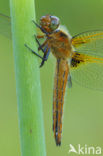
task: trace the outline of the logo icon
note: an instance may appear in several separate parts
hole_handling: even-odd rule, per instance
[[[73,153],[78,153],[72,144],[68,145],[70,146],[69,152],[67,153],[75,152]]]
[[[76,148],[71,144],[70,143],[69,148],[68,154],[73,153],[80,155],[82,154],[85,155],[83,154],[94,155],[101,155],[102,153],[102,148],[99,146],[96,147],[92,146],[87,146],[86,144],[83,146],[82,147],[79,143]]]

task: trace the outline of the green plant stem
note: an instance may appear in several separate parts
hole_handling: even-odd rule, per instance
[[[34,0],[10,0],[11,19],[12,29],[13,49],[14,53],[16,80],[16,87],[17,97],[19,122],[20,136],[21,152],[22,156],[44,156],[46,155],[45,148],[44,131],[43,124],[42,103],[41,98],[40,77],[38,61],[37,60],[38,58],[29,51],[24,45],[25,43],[37,52],[35,40],[33,36],[36,32],[35,33],[36,29],[32,22],[33,18],[35,21],[35,11]]]

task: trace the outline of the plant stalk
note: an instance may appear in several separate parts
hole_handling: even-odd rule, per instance
[[[24,156],[46,156],[45,145],[44,132],[43,121],[42,104],[41,95],[40,76],[39,69],[38,60],[37,56],[33,55],[24,45],[25,43],[37,52],[36,43],[34,38],[33,35],[36,34],[36,30],[35,26],[32,22],[32,20],[35,20],[35,9],[34,0],[10,0],[11,21],[12,27],[12,38],[13,42],[14,60],[15,67],[16,83],[17,100],[18,108],[18,115],[20,134],[21,155]]]

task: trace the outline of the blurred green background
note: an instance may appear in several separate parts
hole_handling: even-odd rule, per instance
[[[69,144],[73,144],[76,148],[79,143],[82,147],[86,144],[89,146],[95,146],[93,147],[99,146],[103,149],[103,93],[98,91],[90,90],[86,88],[81,87],[74,83],[72,89],[67,89],[65,100],[63,123],[62,143],[61,147],[56,147],[53,135],[52,128],[52,112],[53,90],[53,78],[55,66],[55,60],[51,55],[48,61],[43,68],[37,68],[40,69],[41,77],[42,96],[43,104],[44,123],[45,129],[46,146],[47,156],[66,156],[68,155],[75,156],[75,154],[68,154],[69,148]],[[17,107],[16,94],[16,85],[15,78],[12,46],[12,42],[7,38],[1,35],[0,38],[0,156],[20,156],[19,132],[18,127]],[[77,0],[79,1],[73,0],[56,0],[58,1],[53,0],[49,1],[50,0],[36,0],[36,8],[37,22],[42,15],[49,14],[58,16],[60,18],[63,25],[66,25],[71,35],[74,35],[81,32],[89,30],[99,29],[103,28],[103,0]],[[0,0],[0,12],[7,15],[10,15],[9,10],[9,0]]]

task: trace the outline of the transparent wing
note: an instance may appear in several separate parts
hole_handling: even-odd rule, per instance
[[[96,56],[103,57],[103,30],[98,30],[96,31],[90,31],[81,33],[77,35],[72,38],[72,44],[76,52],[77,50],[79,53],[88,54],[92,56]]]
[[[1,34],[10,39],[11,39],[11,22],[10,17],[7,16],[0,13],[0,34]]]
[[[84,87],[92,89],[99,90],[103,91],[103,64],[99,63],[98,64],[96,63],[87,63],[86,65],[82,65],[76,69],[71,68],[71,74],[72,80],[73,80],[80,85],[84,86]]]
[[[1,34],[6,37],[10,39],[11,39],[11,35],[12,37],[11,32],[11,18],[10,17],[5,15],[1,13],[0,14],[0,34]],[[38,27],[37,30],[37,34],[43,36],[44,35]]]
[[[77,51],[73,54],[75,54],[72,59],[71,68],[71,72],[72,80],[73,80],[79,84],[85,87],[89,88],[103,91],[103,30],[98,30],[96,31],[91,31],[82,33],[77,35],[72,38],[72,44],[74,48],[74,51]]]

